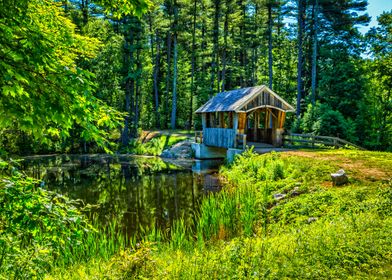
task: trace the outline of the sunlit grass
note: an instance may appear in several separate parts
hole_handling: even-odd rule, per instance
[[[54,263],[47,278],[52,279],[133,279],[137,278],[160,279],[278,279],[291,278],[306,279],[387,278],[392,276],[390,249],[392,245],[392,181],[383,177],[391,171],[390,158],[388,153],[332,151],[277,154],[257,155],[249,151],[235,160],[233,164],[221,168],[220,173],[225,185],[221,192],[208,194],[201,202],[198,217],[193,226],[187,226],[183,219],[177,220],[169,231],[161,231],[153,226],[143,229],[141,237],[130,241],[124,239],[113,224],[100,231],[91,231],[80,248],[68,251],[61,257],[68,261]],[[333,187],[330,183],[330,173],[335,171],[343,165],[347,168],[351,181],[342,187]],[[362,173],[367,164],[381,172],[370,179]],[[378,157],[383,165],[373,164]],[[362,174],[355,172],[358,167]]]
[[[139,139],[133,140],[130,144],[127,150],[128,153],[139,155],[147,155],[158,156],[166,149],[172,146],[177,143],[188,139],[188,137],[183,135],[177,135],[166,134],[162,135],[159,135],[144,143]]]

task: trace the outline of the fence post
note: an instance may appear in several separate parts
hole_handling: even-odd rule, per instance
[[[246,145],[246,139],[247,135],[245,134],[243,134],[243,149],[245,149]]]

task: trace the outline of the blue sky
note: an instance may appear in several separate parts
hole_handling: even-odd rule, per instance
[[[370,28],[377,25],[377,17],[384,11],[391,11],[392,9],[392,0],[368,0],[369,4],[368,7],[367,12],[371,17],[371,21],[368,27],[362,27],[359,29],[362,33],[366,33]]]

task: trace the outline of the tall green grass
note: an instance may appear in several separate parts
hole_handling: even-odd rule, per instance
[[[302,279],[341,279],[392,278],[392,256],[390,252],[392,245],[392,180],[365,180],[361,177],[355,178],[355,173],[348,173],[353,177],[347,186],[333,188],[324,186],[330,179],[328,174],[340,168],[340,162],[274,154],[259,156],[249,151],[238,157],[232,165],[221,167],[220,174],[226,183],[221,192],[208,194],[201,202],[195,225],[187,226],[183,219],[177,220],[169,231],[161,230],[153,225],[143,230],[143,237],[127,241],[114,224],[97,230],[86,227],[87,231],[83,232],[80,247],[69,247],[62,256],[52,257],[53,265],[42,270],[40,277],[49,271],[48,279],[88,279],[92,278],[113,279]],[[378,154],[354,151],[339,155],[344,160],[351,158],[362,160],[387,172],[392,172],[392,161],[383,154]],[[280,199],[274,198],[274,194],[286,195]],[[382,162],[379,166],[376,161],[379,157]]]

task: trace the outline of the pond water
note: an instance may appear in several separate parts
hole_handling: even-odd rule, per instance
[[[76,156],[63,155],[59,156],[39,156],[25,158],[20,165],[26,174],[42,181],[41,185],[50,190],[66,195],[72,199],[79,199],[83,205],[91,205],[89,214],[98,216],[98,221],[104,225],[111,221],[115,220],[128,235],[133,235],[143,228],[154,226],[164,230],[168,229],[175,219],[182,218],[191,226],[199,205],[200,199],[209,192],[219,190],[219,182],[216,176],[216,170],[222,161],[164,161],[160,158],[104,156],[100,155]]]

